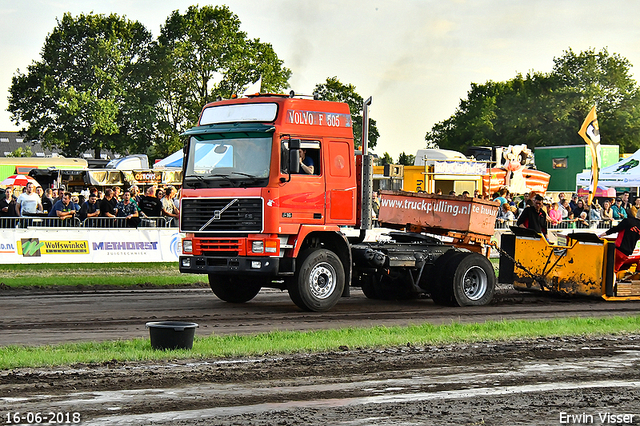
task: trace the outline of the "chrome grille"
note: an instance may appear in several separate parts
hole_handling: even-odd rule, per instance
[[[262,232],[262,227],[263,206],[261,198],[247,198],[243,199],[227,198],[182,198],[181,230],[185,232]]]

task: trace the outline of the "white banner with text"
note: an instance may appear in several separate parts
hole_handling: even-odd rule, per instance
[[[183,236],[176,228],[121,229],[85,229],[59,228],[55,229],[39,228],[7,228],[0,233],[0,264],[49,263],[99,263],[134,262],[177,262]]]

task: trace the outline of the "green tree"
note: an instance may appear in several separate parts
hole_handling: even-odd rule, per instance
[[[387,152],[385,152],[382,157],[379,158],[377,162],[378,165],[383,166],[389,164],[394,164],[393,159],[389,153]]]
[[[158,90],[160,94],[157,151],[166,155],[181,147],[180,133],[197,123],[199,114],[205,104],[219,98],[229,98],[244,91],[247,86],[261,78],[263,92],[280,92],[287,88],[291,72],[277,56],[270,44],[262,42],[258,39],[250,39],[240,29],[241,20],[226,6],[191,6],[184,14],[174,11],[167,19],[161,30],[155,55],[159,70]]]
[[[318,99],[337,102],[343,102],[348,104],[352,115],[353,125],[354,140],[356,148],[360,147],[362,143],[362,127],[363,97],[358,94],[354,85],[350,84],[346,85],[341,83],[337,77],[327,78],[325,83],[316,85],[314,92],[318,95]],[[372,149],[376,147],[379,134],[375,120],[369,117],[368,147]]]
[[[407,154],[403,151],[399,156],[397,164],[409,166],[414,165],[415,155],[409,154]]]
[[[532,72],[525,76],[519,75],[506,82],[487,82],[483,84],[472,83],[470,91],[451,117],[435,125],[425,136],[426,144],[463,151],[472,146],[497,146],[527,143],[528,147],[559,145],[573,145],[585,143],[576,133],[591,107],[596,105],[603,143],[619,144],[624,151],[634,151],[640,147],[640,96],[636,82],[630,78],[630,62],[616,54],[610,55],[606,49],[596,53],[593,49],[577,54],[569,49],[559,58],[555,58],[553,70],[548,74]]]
[[[29,157],[34,156],[30,147],[20,147],[15,150],[6,156],[7,157]]]
[[[45,147],[60,150],[64,155],[75,156],[91,149],[99,159],[100,150],[109,150],[124,154],[132,152],[144,152],[152,139],[154,131],[154,107],[156,100],[149,84],[150,67],[149,56],[152,40],[150,32],[141,24],[113,14],[108,16],[91,14],[75,17],[65,14],[45,40],[40,59],[28,66],[26,73],[17,72],[12,79],[8,108],[16,125],[27,123],[21,132],[27,139],[40,139]]]

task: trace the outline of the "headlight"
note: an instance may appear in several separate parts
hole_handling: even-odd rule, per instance
[[[193,251],[193,244],[192,240],[186,239],[182,241],[182,252],[186,254],[191,254]]]
[[[262,241],[253,241],[252,244],[252,252],[255,253],[264,253],[264,242]]]

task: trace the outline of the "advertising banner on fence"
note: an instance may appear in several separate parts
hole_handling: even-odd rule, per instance
[[[183,236],[176,229],[168,228],[128,229],[78,229],[15,228],[4,229],[0,238],[0,264],[43,263],[97,263],[120,262],[171,262],[178,261],[181,240]]]

